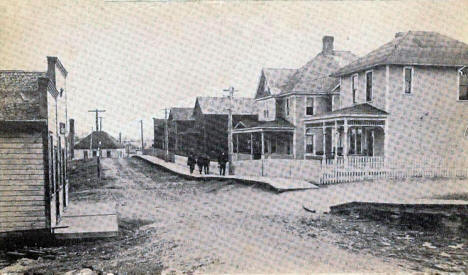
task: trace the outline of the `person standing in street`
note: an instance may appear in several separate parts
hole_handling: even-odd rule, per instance
[[[204,164],[205,161],[204,160],[203,154],[199,154],[199,156],[197,158],[197,164],[199,171],[199,172],[201,175],[203,170]]]
[[[204,172],[206,175],[209,174],[210,162],[210,158],[208,154],[204,154]]]
[[[196,162],[196,160],[194,154],[191,152],[188,157],[187,164],[188,165],[190,170],[190,174],[192,174],[194,170]]]
[[[220,175],[225,175],[226,165],[226,164],[228,160],[227,154],[223,151],[223,153],[222,151],[218,157],[218,161],[219,165]]]

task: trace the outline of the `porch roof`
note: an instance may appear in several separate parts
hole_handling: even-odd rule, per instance
[[[304,119],[304,121],[315,121],[336,118],[354,118],[352,119],[359,118],[386,118],[388,114],[386,111],[382,110],[371,105],[367,103],[363,103],[340,109],[320,115]]]
[[[251,119],[245,118],[247,119],[243,119],[236,124],[233,130],[233,133],[246,132],[254,132],[267,130],[272,131],[292,131],[295,129],[294,125],[282,118],[278,118],[273,121],[262,121]]]

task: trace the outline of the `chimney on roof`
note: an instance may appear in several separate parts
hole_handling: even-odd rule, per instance
[[[324,36],[322,40],[323,44],[322,54],[333,54],[334,46],[333,48],[334,37],[332,36]]]
[[[396,33],[395,34],[395,38],[397,38],[401,37],[406,33],[402,32],[398,32]]]

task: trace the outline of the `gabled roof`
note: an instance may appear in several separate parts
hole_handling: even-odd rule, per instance
[[[192,117],[193,112],[193,108],[184,108],[174,107],[170,109],[169,118],[169,120],[178,121],[187,121],[194,120],[193,115]]]
[[[198,105],[202,113],[206,115],[228,115],[228,110],[230,105],[230,101],[228,97],[197,97],[196,102],[196,106]],[[232,115],[256,115],[257,113],[256,104],[255,99],[252,98],[234,97],[232,102],[233,106]]]
[[[363,103],[340,109],[327,113],[323,114],[326,115],[378,115],[388,115],[388,113],[367,103]]]
[[[47,77],[45,72],[6,71],[0,71],[0,120],[29,120],[46,119],[41,117],[40,116],[40,100],[41,95],[38,90],[39,84],[39,79]]]
[[[125,147],[121,144],[115,139],[107,133],[103,131],[93,131],[93,132],[78,142],[74,147],[76,149],[90,149],[91,138],[92,136],[92,147],[93,149],[97,149],[99,145],[99,142],[101,142],[100,148],[103,149],[116,149],[123,148]]]
[[[280,128],[295,129],[294,125],[282,118],[277,117],[276,120],[272,121],[261,121],[254,119],[249,118],[245,118],[241,120],[236,124],[234,128],[236,129],[249,128]]]
[[[364,70],[381,65],[414,65],[437,66],[466,66],[468,63],[468,45],[455,39],[449,37],[436,32],[420,31],[411,31],[404,33],[397,33],[394,39],[366,55],[345,66],[333,73],[334,76],[338,76],[345,75]]]
[[[326,54],[322,52],[299,69],[291,76],[288,82],[284,87],[285,92],[329,92],[339,84],[339,79],[330,76],[330,74],[334,72],[341,67],[344,66],[357,59],[357,56],[348,51],[334,51],[330,54]]]
[[[267,94],[257,94],[257,98],[265,96],[273,95],[277,95],[282,93],[282,87],[286,85],[289,79],[296,71],[296,69],[269,68],[262,69],[262,74],[261,79],[264,79],[264,83],[262,84],[267,86],[262,90],[268,90]]]

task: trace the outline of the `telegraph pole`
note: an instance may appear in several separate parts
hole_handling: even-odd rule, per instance
[[[222,90],[225,92],[228,92],[229,101],[228,118],[228,161],[229,165],[228,170],[229,175],[233,175],[233,165],[232,161],[233,155],[233,142],[232,133],[233,123],[232,119],[233,99],[234,93],[237,92],[234,88],[234,87],[231,86],[230,88]]]
[[[143,153],[144,148],[144,144],[143,129],[143,120],[140,120],[141,128],[141,141],[142,155]]]
[[[99,131],[102,131],[102,121],[103,117],[101,117],[103,116],[99,117],[99,125],[100,123],[99,127]]]
[[[96,131],[99,131],[99,119],[98,114],[102,112],[104,112],[107,110],[100,110],[96,109],[94,110],[90,110],[87,112],[94,112],[96,117],[95,124],[96,122]]]

